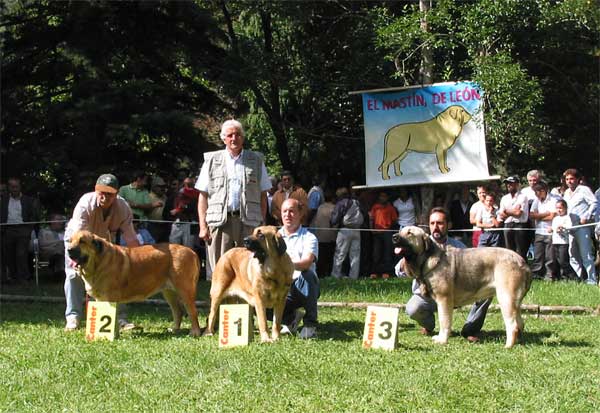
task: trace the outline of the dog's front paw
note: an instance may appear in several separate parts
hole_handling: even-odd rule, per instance
[[[208,330],[207,328],[202,334],[202,336],[210,337],[213,336],[214,333],[213,332]]]
[[[448,341],[447,337],[442,336],[438,334],[438,335],[433,336],[432,339],[435,343],[440,344],[447,344],[448,342]]]

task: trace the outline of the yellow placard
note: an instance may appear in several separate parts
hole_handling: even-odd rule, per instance
[[[362,346],[366,349],[379,348],[389,350],[395,350],[398,327],[398,319],[399,309],[390,307],[368,306],[365,323]]]
[[[220,306],[219,315],[219,347],[224,348],[238,346],[247,346],[251,340],[253,335],[251,311],[249,304],[225,304]]]
[[[118,338],[119,332],[117,321],[117,303],[113,302],[93,301],[89,301],[87,308],[86,333],[86,339],[89,341],[93,341],[103,339],[112,341],[116,338]]]

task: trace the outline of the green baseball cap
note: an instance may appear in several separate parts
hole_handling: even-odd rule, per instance
[[[95,187],[96,191],[112,193],[117,193],[119,188],[118,180],[114,175],[110,174],[102,174],[97,180]]]

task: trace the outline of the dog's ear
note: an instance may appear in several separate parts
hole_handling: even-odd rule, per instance
[[[424,240],[424,248],[426,252],[428,252],[432,249],[433,245],[433,242],[430,237],[426,234],[425,233],[423,238]]]
[[[276,236],[275,239],[276,241],[277,251],[279,255],[279,256],[283,256],[284,253],[285,255],[287,248],[287,246],[282,236]]]
[[[92,242],[92,244],[97,251],[98,254],[102,254],[104,247],[104,246],[103,242],[99,239],[93,239]]]

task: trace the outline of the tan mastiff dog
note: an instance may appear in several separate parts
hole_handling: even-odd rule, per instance
[[[450,171],[447,164],[447,152],[456,142],[465,124],[471,119],[471,115],[461,106],[454,105],[449,107],[430,120],[422,122],[406,123],[397,125],[388,130],[384,139],[384,154],[382,162],[378,169],[382,174],[382,179],[387,180],[391,179],[388,172],[390,164],[394,164],[394,172],[397,177],[402,175],[400,164],[410,152],[435,153],[440,172],[445,174]]]
[[[436,301],[439,315],[440,332],[433,338],[437,343],[446,344],[451,331],[453,308],[496,296],[500,306],[505,325],[507,337],[505,348],[513,347],[524,327],[520,311],[521,302],[531,286],[531,272],[526,262],[516,253],[508,249],[491,247],[481,248],[453,249],[445,251],[436,244],[423,229],[409,225],[393,236],[394,245],[400,248],[400,254],[405,260],[405,270],[409,276],[417,279],[423,287],[422,293],[428,294]]]
[[[255,308],[262,342],[270,342],[278,339],[281,327],[281,322],[287,295],[291,285],[294,268],[291,260],[286,251],[286,246],[285,242],[274,226],[263,226],[255,228],[251,236],[247,237],[244,241],[246,247],[233,248],[226,252],[218,261],[212,276],[212,284],[210,292],[211,302],[207,328],[203,334],[208,335],[214,334],[214,329],[220,303],[227,297],[239,297]],[[271,339],[267,332],[266,308],[273,308],[273,321]]]
[[[182,304],[188,312],[192,326],[189,335],[196,336],[201,334],[195,302],[197,281],[199,274],[199,260],[194,251],[187,247],[175,244],[159,244],[128,248],[117,246],[87,231],[79,231],[72,237],[68,250],[69,257],[76,263],[78,272],[84,280],[87,293],[98,300],[125,303],[135,301],[140,301],[161,291],[171,309],[173,316],[173,331],[179,330],[183,314]]]

